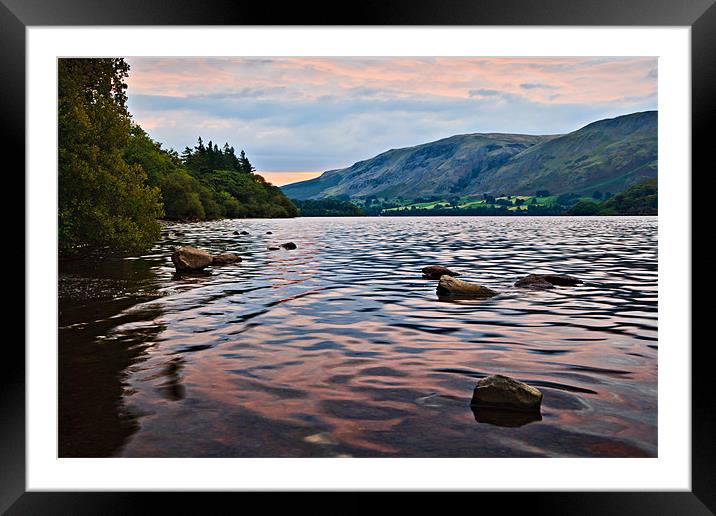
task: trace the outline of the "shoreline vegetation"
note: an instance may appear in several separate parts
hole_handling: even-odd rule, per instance
[[[539,191],[532,195],[514,195],[504,194],[497,196],[485,194],[479,197],[449,198],[432,197],[413,199],[396,198],[392,199],[369,197],[350,199],[346,197],[330,198],[318,200],[290,200],[300,209],[300,216],[504,216],[599,216],[658,215],[658,187],[656,178],[633,185],[626,190],[615,195],[610,192],[595,191],[588,196],[571,193],[552,196],[549,191]]]
[[[237,155],[234,147],[225,142],[222,147],[211,141],[206,144],[200,136],[195,147],[185,147],[181,154],[173,149],[166,150],[132,119],[127,107],[126,80],[130,67],[123,58],[61,59],[58,66],[58,171],[59,177],[58,210],[59,253],[61,260],[120,252],[131,253],[148,249],[161,237],[161,220],[190,222],[228,218],[270,218],[364,216],[448,216],[657,215],[657,179],[637,183],[619,194],[597,191],[589,195],[570,193],[552,196],[549,191],[537,191],[533,195],[487,194],[456,197],[391,198],[338,196],[314,200],[289,199],[283,190],[259,176],[243,150]]]
[[[242,150],[237,157],[234,147],[224,144],[222,148],[210,141],[206,145],[200,137],[195,148],[186,147],[180,156],[174,149],[166,150],[133,121],[127,107],[126,79],[129,75],[129,64],[122,58],[59,59],[58,70],[58,232],[60,258],[77,257],[114,252],[136,252],[148,249],[160,236],[160,219],[186,221],[252,217],[271,218],[298,216],[298,210],[279,189],[259,176]]]

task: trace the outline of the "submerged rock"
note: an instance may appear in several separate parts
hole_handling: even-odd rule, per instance
[[[474,389],[471,406],[526,412],[539,412],[543,395],[539,390],[524,383],[503,375],[493,375],[479,381]]]
[[[451,276],[459,276],[460,274],[449,269],[443,266],[437,265],[431,265],[422,268],[423,277],[431,279],[440,279],[440,277],[444,275]]]
[[[330,434],[326,432],[322,432],[320,433],[311,435],[304,437],[304,441],[308,443],[319,445],[333,445],[337,444]]]
[[[242,261],[242,258],[238,255],[234,253],[223,253],[212,257],[212,265],[220,265],[229,264]]]
[[[554,288],[555,285],[560,286],[574,286],[584,283],[577,278],[568,275],[548,274],[531,274],[518,280],[513,285],[517,287],[538,288]]]
[[[211,255],[206,251],[189,246],[184,246],[176,249],[171,255],[171,259],[174,264],[177,271],[193,271],[200,270],[212,264],[213,260]]]
[[[280,248],[281,247],[288,250],[295,249],[297,248],[296,244],[292,242],[288,242],[286,243],[280,244]]]
[[[448,275],[443,275],[440,278],[436,291],[439,296],[454,296],[476,298],[488,298],[497,295],[497,292],[481,285],[460,280]]]
[[[515,428],[523,426],[530,423],[542,420],[542,416],[540,411],[524,411],[508,410],[485,407],[472,406],[471,409],[477,422],[490,424],[495,426]]]

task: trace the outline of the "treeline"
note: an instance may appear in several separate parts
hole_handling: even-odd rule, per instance
[[[279,189],[258,176],[242,150],[238,156],[227,143],[221,148],[210,141],[206,146],[201,139],[194,148],[186,148],[180,157],[174,150],[163,150],[161,144],[152,140],[142,128],[132,122],[125,102],[129,65],[121,58],[86,59],[60,59],[58,63],[58,222],[59,249],[62,256],[82,255],[94,252],[146,250],[160,235],[159,219],[202,220],[226,217],[295,217],[299,211]]]
[[[365,210],[348,201],[331,198],[318,200],[299,200],[293,199],[291,200],[297,207],[301,216],[309,217],[332,216],[365,216]]]
[[[535,196],[530,200],[509,196],[494,197],[486,194],[482,196],[487,204],[461,206],[458,198],[442,201],[444,205],[434,205],[430,207],[408,206],[388,202],[376,204],[374,200],[364,208],[368,215],[406,216],[522,216],[580,215],[658,215],[658,189],[657,180],[653,179],[635,185],[616,195],[609,193],[603,194],[597,191],[592,194],[592,200],[587,200],[575,193],[560,194],[551,204],[539,204]],[[415,202],[436,202],[434,197],[426,200],[415,200]],[[539,191],[538,194],[550,195],[548,191]],[[387,209],[398,207],[401,209]]]
[[[571,215],[658,215],[658,186],[656,178],[632,186],[626,190],[609,198],[603,202],[597,203],[586,201],[581,201],[575,204],[567,210],[566,214]]]
[[[187,146],[180,157],[175,151],[162,149],[161,144],[152,140],[141,127],[134,125],[125,156],[127,162],[140,165],[147,171],[149,184],[160,188],[164,206],[164,218],[171,220],[202,220],[222,218],[238,218],[253,217],[262,218],[295,217],[298,213],[297,209],[279,188],[267,182],[260,175],[254,174],[255,170],[242,150],[237,157],[234,148],[225,143],[222,148],[210,141],[206,146],[200,136],[194,149]]]
[[[537,205],[533,205],[526,209],[509,210],[507,206],[487,206],[453,207],[448,208],[444,207],[422,208],[411,206],[404,209],[382,212],[381,215],[398,216],[508,216],[545,215],[561,215],[565,214],[565,207],[558,205],[547,206]]]

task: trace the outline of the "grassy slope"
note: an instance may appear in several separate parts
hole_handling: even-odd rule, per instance
[[[595,190],[619,192],[636,183],[657,177],[657,112],[638,113],[592,123],[577,131],[534,146],[522,152],[501,167],[483,174],[471,189],[471,194],[504,192],[528,194],[542,188],[555,193],[575,192],[580,193],[590,193]]]

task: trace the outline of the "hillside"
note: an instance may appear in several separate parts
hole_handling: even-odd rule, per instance
[[[412,147],[391,150],[347,168],[328,171],[317,178],[284,186],[282,190],[291,199],[314,199],[341,196],[351,198],[369,197],[394,198],[442,197],[490,194],[529,195],[540,189],[556,193],[603,191],[619,192],[636,183],[657,177],[657,111],[648,111],[595,122],[568,134],[539,136],[491,133],[459,135]]]
[[[284,186],[283,191],[289,198],[300,199],[346,196],[351,197],[399,197],[412,198],[424,196],[460,194],[474,182],[475,178],[489,169],[499,167],[524,150],[551,137],[507,134],[469,134],[455,136],[413,147],[390,150],[370,159],[358,162],[348,168],[329,171],[314,179]]]
[[[586,193],[596,190],[620,192],[632,185],[657,176],[657,112],[650,111],[595,122],[569,134],[535,145],[515,156],[501,167],[492,169],[481,175],[466,193],[487,193],[508,192],[514,194],[529,194],[540,188],[555,193],[575,192]]]

